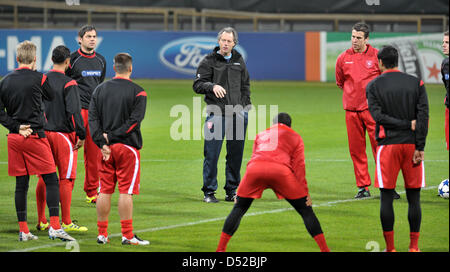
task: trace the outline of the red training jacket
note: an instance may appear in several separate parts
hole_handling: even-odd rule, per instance
[[[357,53],[351,48],[341,53],[337,59],[335,73],[336,83],[343,91],[343,106],[344,110],[355,111],[363,111],[368,109],[366,94],[366,85],[372,80],[381,74],[378,64],[378,57],[377,59],[378,50],[367,43],[367,48],[365,52],[361,53]]]
[[[254,161],[267,161],[282,164],[290,168],[296,176],[298,181],[306,185],[307,183],[305,176],[304,145],[300,135],[288,126],[279,123],[261,132],[256,136],[253,147],[253,152],[249,164]]]

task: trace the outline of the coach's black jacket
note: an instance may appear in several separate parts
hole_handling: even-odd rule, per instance
[[[55,97],[52,101],[44,101],[46,121],[44,128],[47,131],[63,132],[70,133],[75,131],[77,136],[83,141],[85,138],[85,128],[81,114],[81,110],[79,94],[79,89],[76,81],[68,77],[61,71],[52,70],[47,73],[47,80],[49,85],[52,89],[54,91]]]
[[[45,137],[44,128],[45,121],[44,112],[43,99],[48,100],[52,100],[54,96],[54,91],[48,86],[47,76],[39,72],[26,68],[21,68],[13,71],[4,77],[0,83],[0,123],[6,127],[10,133],[18,133],[20,125],[29,125],[34,133],[39,133],[39,137]]]
[[[107,144],[103,134],[104,133],[108,134],[109,145],[116,143],[120,143],[135,147],[137,149],[141,149],[142,145],[142,137],[140,129],[140,123],[144,118],[146,109],[147,95],[145,91],[138,85],[127,79],[116,77],[99,85],[94,91],[89,108],[89,127],[91,136],[95,144],[100,148]]]
[[[197,70],[196,77],[193,84],[193,89],[196,93],[205,95],[204,99],[207,105],[207,113],[211,112],[213,109],[209,105],[218,105],[222,111],[223,116],[225,113],[225,105],[229,105],[233,106],[240,105],[244,108],[251,104],[250,95],[250,84],[249,75],[243,58],[239,52],[233,49],[231,58],[228,62],[222,55],[217,53],[219,51],[219,47],[217,47],[202,60]],[[224,98],[217,98],[213,91],[213,86],[217,84],[220,85],[226,90],[226,94]]]
[[[427,95],[423,81],[411,75],[395,70],[388,70],[367,84],[366,88],[369,110],[376,123],[376,137],[378,145],[401,144],[415,144],[416,150],[423,151],[425,146],[426,137],[428,132],[429,111]],[[416,131],[411,131],[411,121],[416,119]]]
[[[449,59],[448,57],[444,59],[441,65],[441,70],[442,80],[444,84],[446,89],[445,104],[448,109],[449,107]]]

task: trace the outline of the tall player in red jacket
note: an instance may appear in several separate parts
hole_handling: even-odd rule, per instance
[[[97,86],[104,81],[106,72],[106,61],[104,57],[95,51],[97,44],[97,32],[94,26],[86,25],[79,30],[78,37],[78,41],[80,45],[79,49],[71,54],[71,59],[69,68],[65,74],[77,81],[80,92],[81,112],[86,130],[86,137],[84,145],[84,157],[85,173],[84,190],[86,193],[86,202],[91,203],[95,203],[97,198],[97,190],[99,186],[99,162],[101,159],[101,153],[99,149],[92,140],[89,132],[88,119],[88,111],[92,93]]]
[[[352,29],[351,39],[352,47],[340,54],[336,62],[335,77],[336,75],[336,83],[343,91],[343,105],[345,112],[348,140],[350,155],[353,161],[356,184],[359,189],[355,198],[369,197],[370,195],[368,187],[371,185],[371,180],[368,170],[368,161],[366,153],[366,129],[368,133],[374,158],[376,158],[376,151],[377,143],[375,137],[375,122],[369,112],[367,103],[366,92],[366,85],[380,74],[377,56],[378,50],[368,44],[369,36],[369,26],[363,23],[356,23]]]
[[[303,140],[298,133],[291,129],[291,117],[286,113],[280,113],[274,120],[274,125],[268,129],[258,134],[254,142],[252,156],[247,166],[246,172],[237,190],[237,196],[234,207],[225,221],[218,246],[216,252],[222,252],[226,251],[227,244],[239,226],[241,219],[252,204],[253,200],[261,197],[264,190],[271,187],[279,199],[285,198],[296,210],[300,214],[309,233],[317,243],[321,251],[324,252],[330,251],[328,247],[319,222],[312,208],[312,203],[309,195],[305,173],[304,150]]]

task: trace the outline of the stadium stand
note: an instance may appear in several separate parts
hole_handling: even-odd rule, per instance
[[[302,1],[252,1],[220,1],[220,7],[217,1],[155,1],[126,1],[126,7],[121,0],[109,1],[93,0],[38,1],[22,0],[0,0],[0,28],[31,29],[75,29],[82,23],[94,24],[101,29],[131,30],[198,31],[216,31],[224,26],[231,25],[243,31],[278,32],[307,31],[348,31],[355,22],[364,21],[370,25],[374,31],[389,32],[415,32],[419,33],[440,32],[446,29],[448,25],[448,10],[445,1],[437,0],[431,6],[425,2],[412,5],[406,5],[406,1],[390,1],[395,3],[385,2],[381,5],[379,0],[368,0],[362,1],[350,0],[338,1],[324,0],[306,4]]]

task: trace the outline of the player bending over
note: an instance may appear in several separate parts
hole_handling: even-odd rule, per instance
[[[261,197],[264,190],[271,187],[279,199],[285,198],[295,209],[302,217],[307,230],[317,243],[322,252],[328,252],[329,250],[319,222],[312,208],[312,203],[309,194],[305,175],[304,146],[303,141],[299,134],[291,129],[291,117],[286,113],[280,113],[273,121],[273,126],[258,134],[254,142],[252,157],[248,164],[245,175],[238,188],[236,202],[231,212],[228,216],[224,224],[219,243],[216,252],[225,252],[229,241],[239,226],[241,220],[251,205],[254,199]]]

